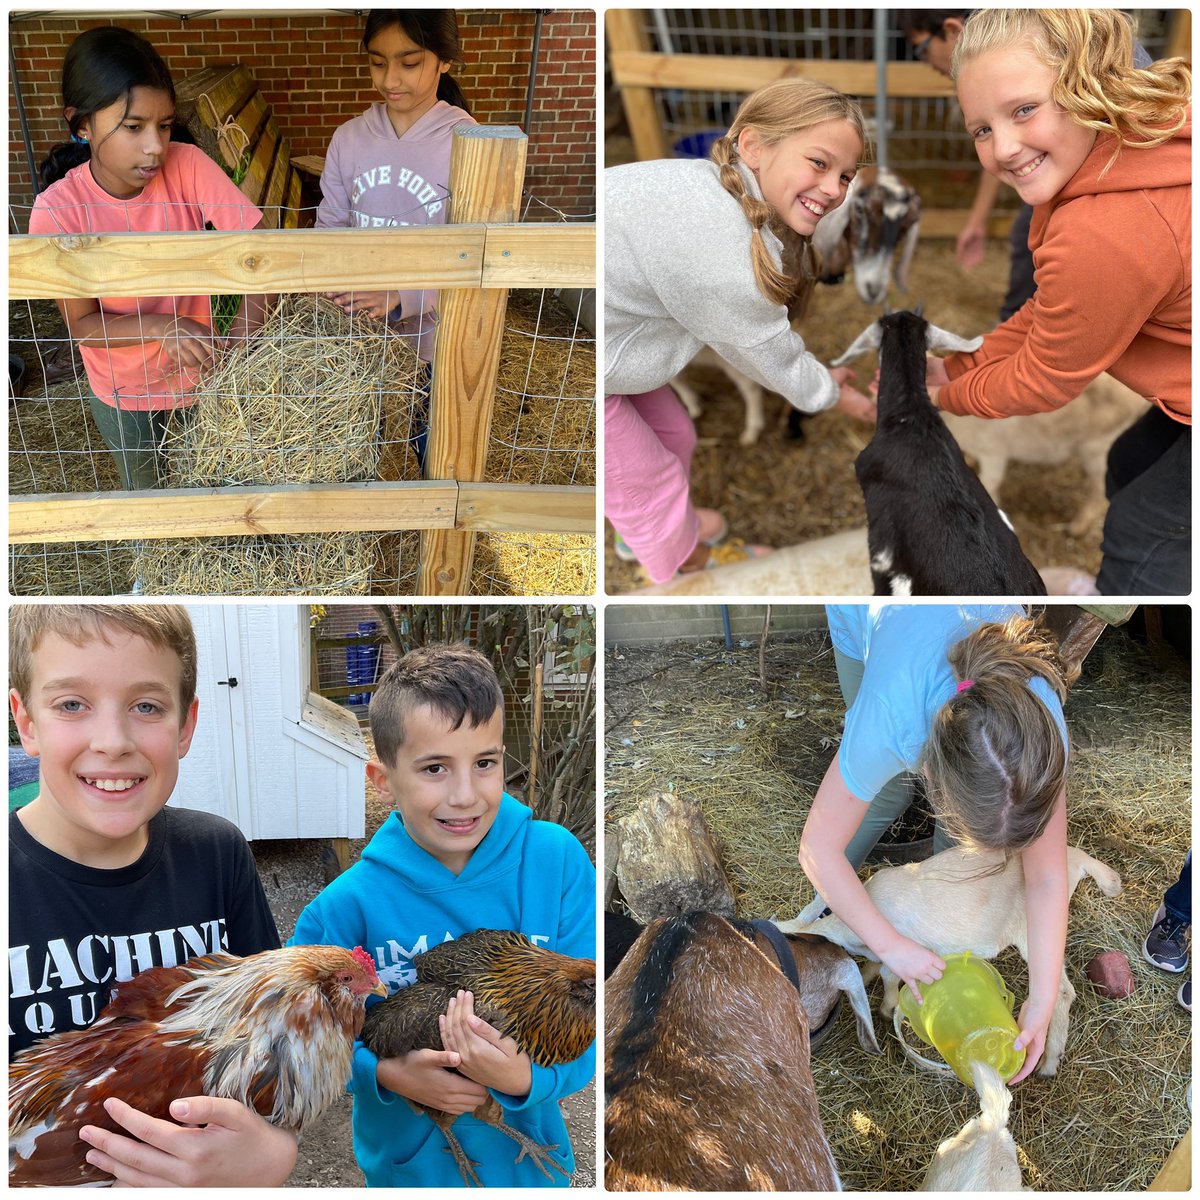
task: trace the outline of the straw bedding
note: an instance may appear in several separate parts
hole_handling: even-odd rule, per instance
[[[797,544],[865,524],[865,508],[854,473],[854,460],[871,438],[871,427],[835,411],[805,421],[803,441],[787,437],[787,403],[772,392],[764,400],[766,428],[753,447],[737,444],[746,417],[739,393],[718,368],[689,368],[688,375],[705,401],[691,473],[694,503],[722,509],[734,533],[749,542],[776,547]],[[1085,473],[1077,462],[1050,468],[1011,462],[1001,490],[1001,504],[1015,528],[1025,552],[1038,567],[1069,566],[1094,573],[1099,567],[1103,514],[1078,538],[1066,530],[1085,487]],[[951,239],[922,239],[912,263],[910,292],[891,294],[893,306],[924,304],[925,315],[936,324],[968,337],[994,328],[1008,278],[1008,241],[991,238],[983,265],[969,273],[957,265]],[[823,362],[831,362],[879,313],[860,302],[850,277],[838,286],[818,286],[808,315],[797,326],[807,348]],[[606,539],[606,588],[610,593],[625,592],[649,582],[642,570],[615,557],[610,532]],[[858,388],[865,391],[876,370],[876,354],[854,361]]]
[[[1109,629],[1089,656],[1065,706],[1072,740],[1069,804],[1069,840],[1116,868],[1124,881],[1123,895],[1109,900],[1085,879],[1072,901],[1066,956],[1068,974],[1077,991],[1066,1050],[1058,1077],[1028,1079],[1014,1091],[1010,1127],[1019,1149],[1025,1185],[1042,1191],[1144,1190],[1191,1121],[1184,1093],[1191,1076],[1190,1018],[1174,1000],[1179,980],[1145,964],[1140,946],[1166,887],[1174,881],[1191,841],[1190,677],[1187,664],[1168,648],[1151,650],[1120,629]],[[826,633],[772,640],[765,655],[767,690],[760,688],[756,643],[727,650],[717,642],[609,648],[606,681],[606,823],[658,792],[673,789],[697,802],[720,843],[741,916],[794,915],[813,894],[795,859],[800,832],[814,793],[836,749],[844,713]],[[875,1021],[886,1054],[880,1059],[862,1052],[845,1016],[812,1065],[823,1119],[846,1190],[915,1190],[920,1184],[938,1145],[979,1111],[976,1096],[956,1081],[920,1073],[905,1060],[890,1029]],[[1082,973],[1089,959],[1108,948],[1127,956],[1138,984],[1132,997],[1120,1001],[1102,999]],[[996,964],[1020,1002],[1028,990],[1025,964],[1010,950]],[[876,1007],[882,988],[875,982],[869,992]]]

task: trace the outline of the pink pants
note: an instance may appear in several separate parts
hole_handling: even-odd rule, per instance
[[[669,385],[638,395],[607,395],[605,405],[605,514],[656,584],[668,581],[698,544],[699,520],[690,499],[689,473],[696,437],[694,425],[683,405]]]

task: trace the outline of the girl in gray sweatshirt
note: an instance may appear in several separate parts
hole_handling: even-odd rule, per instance
[[[802,311],[816,279],[810,239],[819,217],[842,202],[866,143],[861,111],[854,101],[829,86],[803,79],[785,79],[768,85],[745,99],[727,134],[716,142],[710,160],[659,160],[611,168],[605,171],[605,511],[615,530],[657,583],[707,564],[708,545],[724,534],[725,520],[714,510],[697,510],[691,503],[688,475],[695,434],[690,417],[667,383],[706,345],[712,346],[728,363],[805,412],[817,412],[837,405],[857,416],[873,420],[873,403],[843,382],[853,373],[845,368],[829,371],[813,357],[789,322],[789,314]]]

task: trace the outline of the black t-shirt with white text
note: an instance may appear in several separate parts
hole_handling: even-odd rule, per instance
[[[242,956],[280,947],[280,940],[248,845],[238,828],[222,817],[168,806],[149,821],[147,850],[131,865],[111,871],[84,866],[51,851],[30,836],[15,813],[10,814],[9,885],[9,1008],[10,1056],[56,1032],[85,1028],[94,1022],[109,999],[113,985],[154,966],[175,966],[195,956],[223,951]]]

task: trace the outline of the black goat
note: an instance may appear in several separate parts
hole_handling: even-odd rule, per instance
[[[927,349],[974,350],[979,346],[932,326],[917,312],[905,310],[887,314],[863,333],[835,365],[872,348],[881,348],[877,426],[872,440],[856,459],[855,471],[865,498],[871,570],[877,595],[1046,595],[1042,578],[1022,551],[1015,533],[968,465],[952,435],[931,402],[925,383]]]

